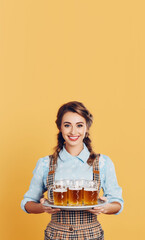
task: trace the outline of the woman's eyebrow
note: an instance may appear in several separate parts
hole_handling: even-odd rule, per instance
[[[84,124],[84,122],[83,122],[78,122],[75,124],[81,124],[79,123]],[[64,122],[64,124],[69,123],[67,124],[71,124],[71,122]]]

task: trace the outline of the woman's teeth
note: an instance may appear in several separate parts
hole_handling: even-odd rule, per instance
[[[69,139],[73,141],[75,141],[80,137],[70,137],[69,135]]]

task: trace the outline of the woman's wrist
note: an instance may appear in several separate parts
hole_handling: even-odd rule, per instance
[[[113,202],[106,204],[106,209],[104,206],[104,209],[103,213],[106,214],[115,214],[119,212],[121,208],[121,204],[118,202]]]

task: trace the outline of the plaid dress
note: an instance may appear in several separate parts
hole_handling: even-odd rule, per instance
[[[51,215],[51,220],[47,226],[47,227],[45,231],[45,240],[55,239],[56,240],[104,240],[104,232],[102,229],[101,225],[98,221],[96,215],[84,210],[82,211],[71,211],[63,210],[58,213],[54,214]],[[50,156],[50,160],[49,171],[47,179],[47,188],[51,185],[52,185],[54,181],[55,169],[56,166],[53,164],[53,160],[52,156]],[[100,155],[98,153],[96,160],[94,161],[93,168],[93,179],[98,181],[98,189],[100,189],[100,184],[99,163],[99,159]]]

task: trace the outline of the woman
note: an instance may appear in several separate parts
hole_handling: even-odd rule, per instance
[[[42,213],[46,212],[52,215],[51,220],[45,231],[45,240],[52,239],[91,239],[104,240],[104,232],[100,224],[97,219],[97,215],[102,213],[107,214],[119,214],[123,208],[122,189],[118,186],[114,166],[110,158],[104,155],[100,155],[95,153],[92,148],[89,136],[89,130],[92,123],[93,117],[83,104],[76,101],[63,104],[58,111],[56,122],[59,132],[57,136],[57,145],[53,154],[53,155],[42,158],[38,161],[28,192],[25,194],[21,204],[23,210],[29,213]],[[103,199],[107,198],[108,203],[100,207],[96,207],[92,210],[78,211],[66,211],[59,209],[53,209],[43,205],[45,199],[42,197],[44,192],[53,184],[54,180],[59,180],[62,179],[75,179],[98,180],[99,189],[103,188],[104,194]]]

